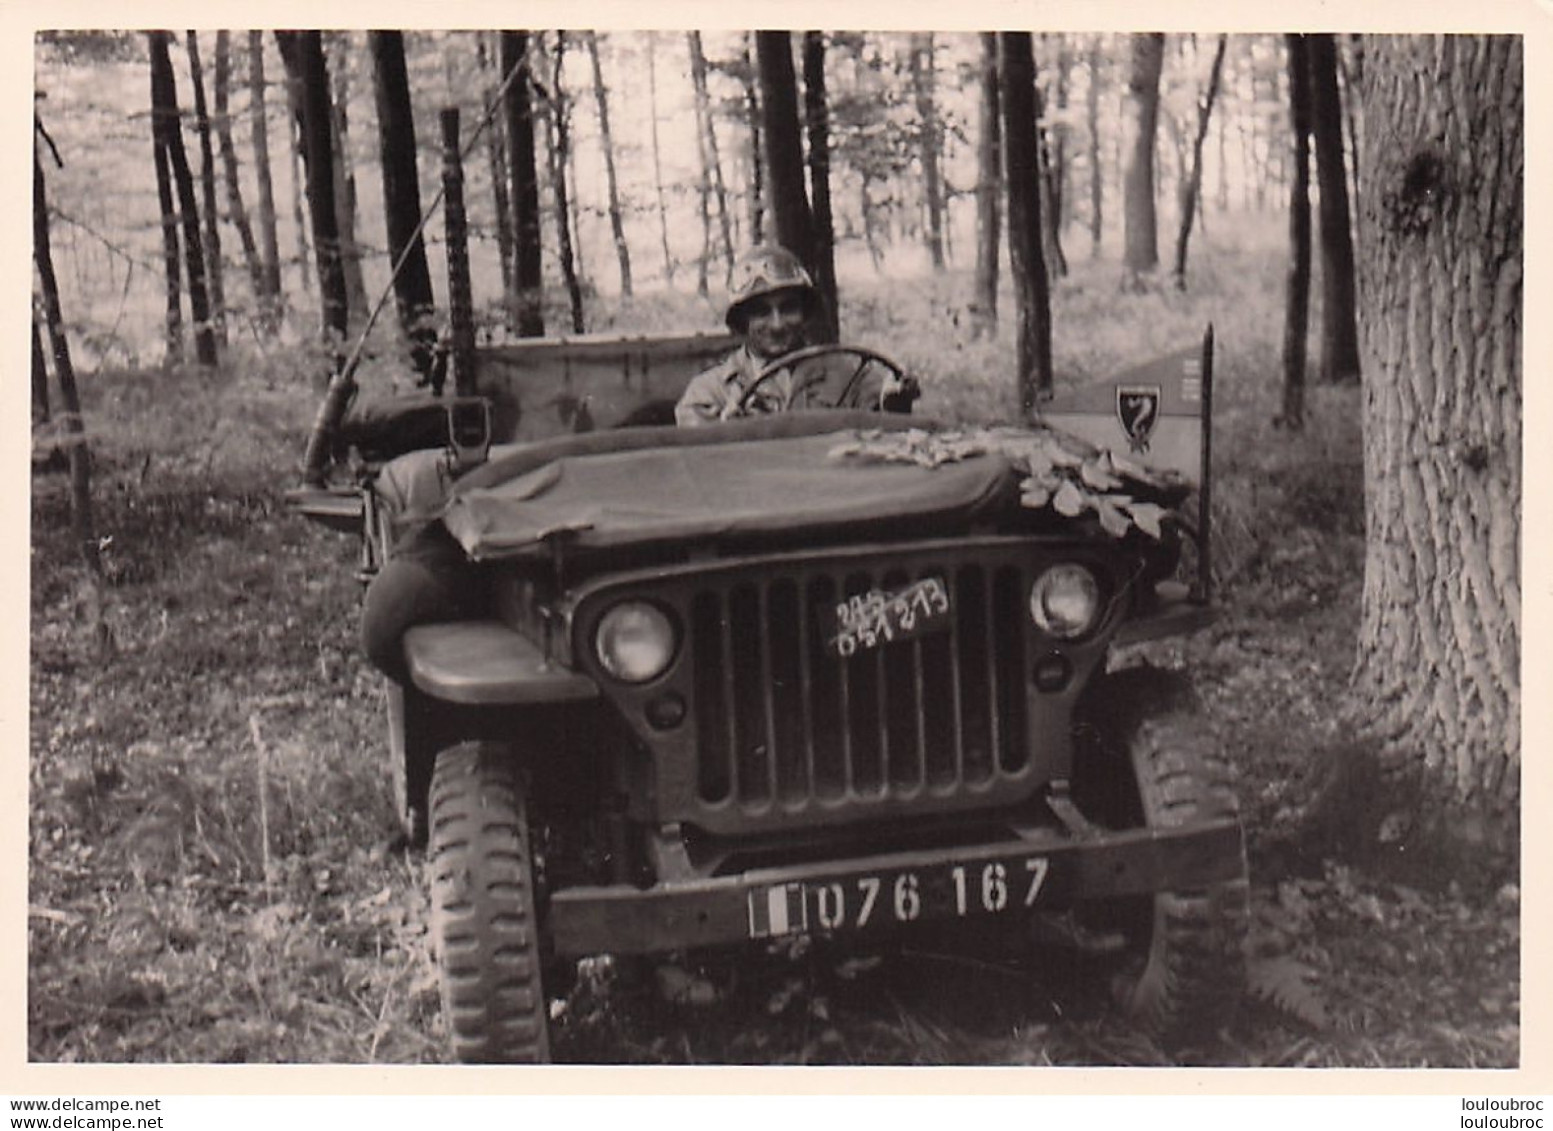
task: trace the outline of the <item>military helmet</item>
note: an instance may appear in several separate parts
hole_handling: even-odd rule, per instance
[[[811,309],[817,296],[812,280],[797,256],[785,248],[777,245],[760,245],[744,254],[734,265],[730,285],[730,299],[725,318],[730,329],[742,334],[744,327],[742,309],[746,303],[761,296],[784,290],[795,289],[801,291],[807,308]]]

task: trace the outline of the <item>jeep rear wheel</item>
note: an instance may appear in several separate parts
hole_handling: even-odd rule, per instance
[[[1088,909],[1085,917],[1122,933],[1127,943],[1112,978],[1112,992],[1126,1014],[1167,1047],[1178,1047],[1212,1034],[1231,1020],[1244,992],[1249,889],[1243,847],[1235,863],[1236,877],[1199,888],[1170,889],[1140,898],[1110,901]],[[1151,829],[1168,829],[1239,816],[1238,808],[1224,763],[1209,755],[1188,710],[1190,698],[1179,683],[1157,671],[1137,669],[1105,677],[1088,713],[1094,724],[1080,729],[1074,792],[1093,817],[1115,828],[1140,824]]]
[[[454,1058],[465,1063],[541,1063],[549,1060],[546,1006],[541,979],[540,927],[529,840],[525,790],[504,748],[493,744],[472,742],[453,747],[438,755],[431,786],[429,871],[432,901],[431,930],[440,977],[443,1012]]]

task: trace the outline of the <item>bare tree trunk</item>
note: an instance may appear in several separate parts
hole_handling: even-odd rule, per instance
[[[353,163],[350,156],[348,109],[349,99],[348,32],[330,33],[325,45],[331,80],[331,149],[335,181],[335,198],[341,262],[346,281],[349,319],[359,322],[365,319],[371,305],[366,288],[361,252],[356,238],[357,194]]]
[[[216,171],[197,35],[193,30],[185,33],[196,119],[197,134],[201,156],[201,178],[202,202],[204,211],[202,237],[211,308],[212,332],[220,349],[226,345],[225,315],[226,309],[217,204]]]
[[[302,91],[300,77],[287,66],[286,90],[290,121],[288,135],[291,171],[293,223],[298,249],[298,266],[304,291],[311,292],[315,258],[312,252],[308,234],[309,224],[305,191],[306,181],[304,151],[306,143]],[[276,41],[278,47],[285,42],[277,32]],[[285,64],[285,49],[281,54]]]
[[[192,315],[195,327],[196,356],[201,366],[212,367],[218,365],[218,354],[209,305],[200,229],[199,211],[182,137],[175,81],[168,50],[171,34],[164,31],[149,32],[152,89],[153,127],[159,131],[177,194],[183,229],[183,247]]]
[[[1337,79],[1337,54],[1335,40],[1331,34],[1315,34],[1308,37],[1312,123],[1319,193],[1322,299],[1320,377],[1325,382],[1358,381],[1360,374],[1356,303],[1356,284],[1342,130],[1342,108]]]
[[[753,246],[762,243],[766,197],[764,170],[764,147],[762,137],[762,115],[756,71],[751,51],[749,32],[744,37],[741,73],[745,89],[745,99],[749,123],[749,154],[751,181],[748,194],[750,237],[748,242]]]
[[[94,525],[91,495],[91,463],[75,376],[69,348],[51,251],[46,190],[42,164],[35,149],[32,218],[34,255],[43,296],[45,320],[62,400],[69,447],[72,531],[88,571],[94,607],[93,615],[99,658],[107,659],[114,647],[111,628],[102,613],[104,571]]]
[[[1124,288],[1133,289],[1142,286],[1141,276],[1159,266],[1155,202],[1155,154],[1159,101],[1159,87],[1163,61],[1164,35],[1160,33],[1131,34],[1131,72],[1129,80],[1126,128],[1128,157],[1124,185],[1124,213],[1125,219]]]
[[[833,343],[839,340],[839,303],[834,256],[834,236],[830,188],[829,124],[824,71],[825,41],[823,32],[805,31],[803,42],[804,98],[812,211],[815,273],[814,279],[824,309],[820,340]]]
[[[758,31],[755,36],[766,148],[766,167],[770,175],[770,196],[778,242],[799,257],[806,267],[813,269],[812,219],[804,184],[802,143],[797,104],[796,78],[793,67],[789,32],[783,31]]]
[[[527,58],[528,32],[503,30],[499,34],[501,74],[507,84],[503,110],[512,183],[511,200],[514,215],[517,333],[524,338],[544,335],[541,219],[538,172],[536,167],[533,113],[530,95],[532,81]],[[509,82],[509,76],[521,67],[526,73]]]
[[[1022,419],[1031,419],[1039,401],[1050,396],[1053,385],[1049,291],[1041,245],[1041,223],[1035,99],[1035,66],[1030,32],[998,33],[1000,94],[1003,117],[1004,162],[1008,188],[1010,267],[1015,290],[1018,321],[1017,342],[1018,393]]]
[[[423,383],[431,382],[436,340],[433,291],[422,235],[415,128],[402,33],[397,31],[374,31],[367,34],[374,65],[374,88],[378,121],[387,237],[399,323],[409,344],[411,362]]]
[[[630,258],[623,223],[608,110],[608,97],[603,78],[596,33],[588,30],[583,35],[591,63],[600,132],[600,139],[606,174],[608,209],[612,235],[619,264],[622,297],[632,296]]]
[[[973,328],[977,336],[992,336],[996,331],[1001,223],[999,196],[1002,190],[1000,108],[998,93],[997,33],[980,33],[980,93],[978,118],[977,251]]]
[[[1515,852],[1519,842],[1521,732],[1523,362],[1525,175],[1524,46],[1520,35],[1366,36],[1362,110],[1361,268],[1366,555],[1352,717],[1379,743],[1384,762],[1422,778],[1422,820],[1404,843],[1423,846],[1438,833]]]
[[[936,82],[934,42],[932,33],[915,33],[911,36],[909,63],[911,83],[921,132],[920,155],[922,171],[923,198],[928,220],[927,242],[931,262],[935,272],[945,267],[943,220],[944,202],[940,169],[941,138],[936,103]]]
[[[659,109],[655,59],[658,43],[657,32],[648,31],[647,52],[650,110],[650,130],[654,180],[663,253],[666,282],[672,287],[674,279],[675,261],[670,246],[668,224],[668,214],[662,170],[659,123]]]
[[[1037,88],[1034,97],[1036,112],[1036,155],[1038,166],[1037,182],[1041,196],[1041,248],[1048,280],[1061,278],[1067,275],[1067,263],[1061,247],[1058,222],[1061,206],[1060,191],[1051,151],[1051,130],[1044,124],[1050,121],[1042,92]]]
[[[1294,431],[1302,430],[1307,351],[1309,298],[1311,265],[1311,234],[1309,188],[1309,136],[1311,127],[1309,69],[1305,36],[1291,33],[1287,37],[1293,161],[1289,219],[1290,257],[1286,288],[1286,314],[1282,358],[1284,381],[1283,405],[1280,421],[1285,428]]]
[[[216,35],[214,78],[214,123],[225,176],[229,212],[241,242],[256,306],[262,309],[265,299],[265,278],[255,239],[243,200],[239,175],[239,165],[231,128],[229,101],[231,74],[231,53],[230,32],[223,30]]]
[[[491,176],[503,300],[504,320],[509,330],[514,329],[512,313],[516,307],[517,287],[515,273],[515,251],[504,123],[500,117],[488,125],[485,132],[488,160]],[[479,65],[483,74],[490,65],[493,53],[499,55],[499,50],[488,47],[487,33],[480,33],[478,44]],[[497,88],[487,84],[484,88],[484,103],[489,106],[496,101]]]
[[[696,100],[698,127],[704,131],[702,154],[704,174],[709,190],[716,202],[723,256],[727,270],[731,271],[734,257],[730,219],[728,213],[719,149],[707,84],[707,68],[699,32],[692,32],[687,34],[691,60],[691,71]]]
[[[1086,112],[1088,128],[1090,175],[1090,226],[1092,257],[1099,257],[1102,239],[1102,210],[1104,190],[1099,118],[1101,49],[1102,37],[1096,34],[1091,41],[1087,57],[1088,83],[1086,98]]]
[[[568,112],[568,101],[564,92],[563,72],[566,43],[564,31],[557,31],[551,69],[549,112],[546,117],[547,131],[549,135],[549,163],[558,239],[558,254],[570,305],[572,330],[579,335],[585,331],[582,297],[573,251],[570,208],[568,202],[567,163],[570,150]]]
[[[1179,186],[1179,227],[1174,256],[1173,274],[1177,288],[1183,290],[1187,287],[1185,275],[1189,239],[1201,192],[1202,170],[1202,152],[1220,81],[1222,66],[1227,46],[1227,35],[1220,34],[1205,94],[1198,104],[1197,128],[1192,148],[1190,170]]]
[[[35,315],[31,320],[31,422],[34,427],[51,421],[51,406],[46,363],[37,320]]]
[[[281,272],[278,245],[278,231],[269,153],[266,102],[266,81],[264,68],[262,32],[254,31],[248,35],[251,127],[258,195],[259,240],[264,281],[260,289],[261,309],[271,328],[278,322],[281,290]]]
[[[181,252],[178,235],[179,219],[166,150],[161,141],[161,130],[153,123],[153,152],[160,210],[163,242],[165,290],[165,341],[164,364],[170,366],[183,362],[184,344],[181,307],[182,297],[182,271],[180,261]]]
[[[443,150],[443,197],[448,266],[448,300],[455,391],[462,397],[475,393],[475,342],[472,288],[468,250],[468,236],[460,139],[460,115],[457,107],[447,107],[440,112]]]
[[[349,300],[337,224],[336,185],[332,131],[333,108],[328,72],[320,33],[315,31],[275,33],[284,61],[299,83],[302,115],[301,131],[305,145],[306,187],[320,289],[323,330],[331,345],[338,350],[348,334]]]

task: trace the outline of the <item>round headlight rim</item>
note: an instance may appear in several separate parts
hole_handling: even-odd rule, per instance
[[[1028,609],[1032,622],[1038,630],[1054,639],[1067,643],[1077,643],[1093,636],[1102,626],[1105,620],[1105,590],[1101,572],[1088,563],[1075,560],[1065,560],[1048,565],[1037,574],[1030,587]],[[1043,598],[1046,583],[1055,576],[1065,572],[1081,576],[1088,591],[1091,607],[1087,620],[1074,630],[1066,630],[1050,621]]]
[[[657,681],[673,668],[679,656],[682,644],[682,633],[674,611],[657,601],[637,596],[627,596],[611,602],[592,620],[591,639],[593,658],[605,675],[618,682],[633,687],[643,687]],[[607,629],[612,618],[626,613],[633,609],[644,610],[659,620],[663,626],[666,644],[661,662],[648,674],[637,676],[620,670],[618,657],[612,658],[606,651]]]

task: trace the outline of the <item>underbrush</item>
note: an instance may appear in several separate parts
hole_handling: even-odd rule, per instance
[[[58,475],[33,478],[28,1053],[36,1061],[425,1062],[444,1058],[417,859],[393,847],[379,693],[355,642],[355,549],[350,539],[307,525],[285,509],[316,401],[309,357],[245,354],[226,372],[99,372],[83,382],[95,467],[95,518],[108,576],[102,614],[115,648],[101,655],[89,630],[90,594],[69,535],[67,483]],[[1059,380],[1098,374],[1198,340],[1208,321],[1216,327],[1215,581],[1222,617],[1198,637],[1146,646],[1120,658],[1189,671],[1202,698],[1207,732],[1236,768],[1250,842],[1253,883],[1253,995],[1233,1028],[1175,1060],[1255,1066],[1489,1066],[1518,1062],[1518,888],[1398,869],[1382,796],[1352,812],[1322,801],[1360,780],[1331,769],[1363,758],[1340,711],[1354,654],[1363,561],[1362,457],[1357,389],[1312,388],[1303,432],[1277,428],[1279,279],[1263,251],[1218,251],[1198,263],[1191,291],[1118,295],[1111,265],[1079,262],[1053,298]],[[897,948],[847,949],[824,941],[763,956],[713,953],[669,963],[588,963],[557,1019],[557,1054],[589,1063],[1165,1064],[1173,1059],[1120,1024],[1059,953],[980,953],[955,940],[917,939]],[[970,420],[1012,416],[1012,327],[978,340],[964,317],[967,274],[846,285],[847,336],[899,357],[925,378],[924,412]],[[645,331],[716,324],[694,295],[639,297],[608,328]]]

